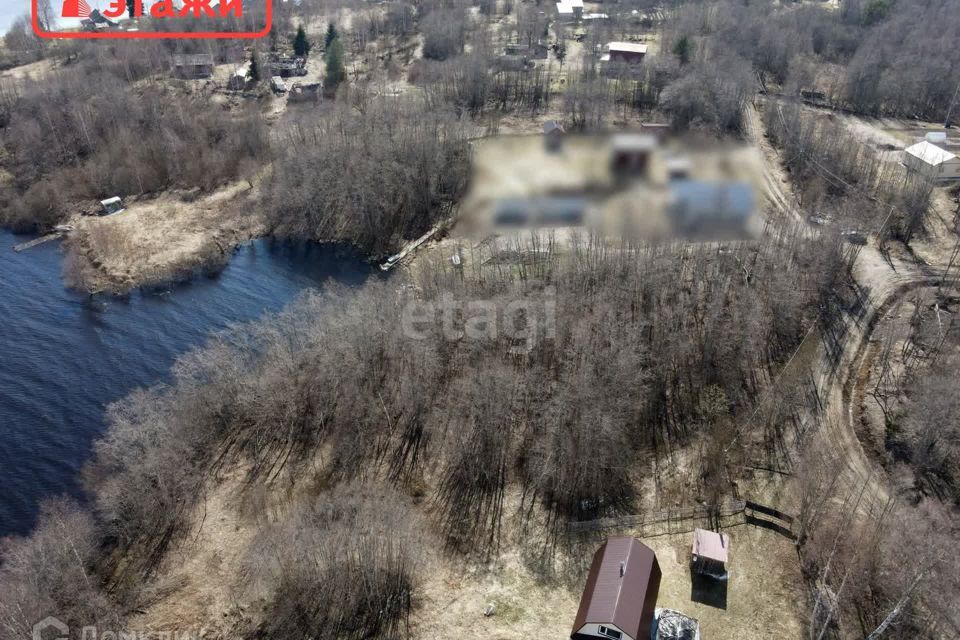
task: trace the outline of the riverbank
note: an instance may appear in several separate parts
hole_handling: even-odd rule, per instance
[[[61,277],[63,255],[54,241],[17,254],[9,248],[26,238],[0,229],[0,316],[5,320],[0,357],[0,481],[6,492],[0,504],[0,537],[32,530],[40,501],[62,494],[80,497],[79,471],[89,458],[92,442],[103,434],[105,407],[136,389],[166,382],[176,358],[232,325],[257,320],[263,313],[278,312],[307,290],[320,289],[330,281],[352,287],[379,273],[349,248],[263,239],[245,243],[232,254],[229,264],[214,277],[198,277],[159,293],[134,292],[122,298],[103,296],[93,300],[64,288]]]
[[[127,203],[123,212],[103,217],[74,216],[69,222],[75,229],[65,242],[64,280],[68,287],[86,293],[108,293],[122,295],[137,287],[154,286],[187,279],[199,269],[213,271],[223,268],[237,245],[266,234],[266,225],[258,206],[258,184],[245,181],[237,181],[213,192],[199,197],[194,192],[171,192],[155,198]]]

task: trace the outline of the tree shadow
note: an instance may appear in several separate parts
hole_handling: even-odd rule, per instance
[[[727,590],[728,580],[720,580],[694,572],[693,568],[691,568],[691,600],[705,605],[721,609],[726,610],[727,606]]]

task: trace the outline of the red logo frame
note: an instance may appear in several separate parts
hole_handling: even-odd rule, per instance
[[[40,38],[53,39],[172,39],[180,38],[187,39],[226,39],[230,38],[243,39],[249,39],[262,38],[270,32],[272,25],[272,0],[265,0],[265,27],[259,31],[232,32],[218,31],[183,32],[165,31],[143,31],[87,32],[82,31],[72,32],[61,32],[45,31],[40,28],[38,13],[38,0],[31,0],[31,22],[34,33]]]

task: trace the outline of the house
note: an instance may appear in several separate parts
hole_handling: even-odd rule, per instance
[[[715,532],[697,528],[694,532],[692,549],[691,564],[694,573],[711,577],[722,580],[726,580],[728,576],[727,565],[729,557],[729,536]]]
[[[632,537],[614,537],[608,539],[594,555],[571,635],[571,640],[591,640],[595,638],[610,640],[650,640],[655,616],[655,609],[662,573],[653,550]]]
[[[196,54],[175,54],[173,57],[173,69],[175,77],[183,79],[201,79],[208,78],[212,75],[214,66],[213,56],[208,53],[200,53]]]
[[[304,84],[298,83],[294,83],[291,87],[288,98],[288,103],[307,102],[315,102],[320,100],[321,96],[321,91],[322,85],[319,83],[310,83]]]
[[[960,158],[940,147],[924,140],[907,148],[904,153],[903,163],[906,167],[919,173],[930,180],[935,181],[960,180]]]
[[[531,63],[529,61],[527,57],[519,55],[512,55],[506,54],[496,58],[492,66],[497,71],[505,71],[518,72],[526,70]]]
[[[557,15],[559,20],[564,21],[573,21],[581,19],[583,15],[583,11],[584,7],[583,0],[559,0],[556,4]]]
[[[93,32],[119,28],[119,23],[109,19],[96,9],[89,11],[89,15],[81,20],[81,30]]]
[[[637,64],[643,60],[647,51],[647,45],[641,43],[619,42],[611,42],[607,44],[607,53],[600,58],[601,62],[633,64]]]
[[[563,137],[565,132],[562,124],[555,120],[549,120],[544,123],[543,128],[544,140],[546,151],[557,151],[561,148]]]
[[[633,176],[641,177],[646,175],[650,157],[657,146],[657,138],[651,135],[631,133],[614,135],[611,140],[611,170],[615,177],[622,178]]]
[[[299,77],[307,75],[306,63],[306,59],[302,57],[277,57],[269,63],[273,74],[283,78],[292,77]]]
[[[504,46],[504,54],[508,56],[519,56],[528,59],[547,59],[549,47],[541,41],[539,41],[531,45],[520,43],[509,43]]]
[[[249,71],[249,64],[245,64],[237,68],[227,81],[227,90],[240,91],[245,89],[247,85],[247,78]]]

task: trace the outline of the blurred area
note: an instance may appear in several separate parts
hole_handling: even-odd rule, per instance
[[[725,141],[671,135],[665,127],[651,126],[640,131],[601,135],[568,135],[559,123],[548,120],[539,136],[509,136],[486,139],[475,143],[472,185],[463,205],[462,229],[479,238],[542,229],[571,229],[641,241],[683,239],[695,241],[751,239],[761,231],[756,208],[762,181],[762,158],[755,148]]]

